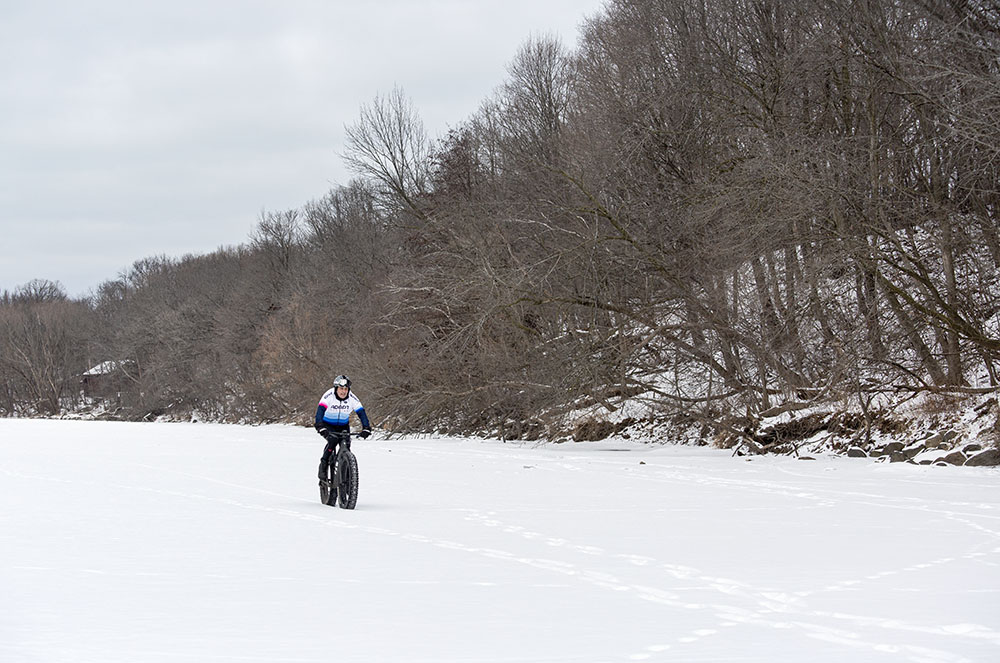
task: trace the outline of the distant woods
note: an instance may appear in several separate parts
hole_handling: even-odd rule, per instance
[[[263,213],[248,245],[199,257],[144,259],[82,301],[71,301],[54,285],[36,281],[0,299],[0,413],[51,413],[81,405],[81,377],[88,368],[109,362],[90,388],[117,417],[196,413],[224,421],[308,420],[319,395],[338,372],[352,375],[376,423],[398,430],[447,429],[538,436],[567,408],[591,402],[613,409],[624,395],[644,399],[664,413],[720,422],[726,412],[760,412],[791,398],[868,398],[881,390],[995,388],[1000,361],[1000,13],[994,3],[943,1],[611,0],[585,26],[575,49],[546,36],[532,36],[517,51],[497,92],[441,140],[431,142],[404,92],[396,89],[369,102],[349,130],[345,156],[358,178],[297,210]]]

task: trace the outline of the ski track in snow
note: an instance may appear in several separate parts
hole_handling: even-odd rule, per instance
[[[319,505],[317,500],[219,476],[226,472],[190,472],[129,458],[130,480],[98,480],[79,475],[57,477],[16,469],[19,462],[0,455],[0,474],[25,486],[62,484],[81,494],[114,492],[137,498],[142,495],[204,504],[258,514],[263,528],[274,518],[361,535],[374,550],[394,550],[393,540],[420,547],[433,562],[441,550],[481,559],[494,576],[454,582],[450,591],[497,588],[522,577],[519,568],[540,572],[550,580],[530,582],[532,589],[559,592],[574,586],[597,603],[605,596],[631,600],[635,616],[651,609],[664,610],[664,619],[693,627],[638,642],[612,656],[582,652],[493,657],[487,649],[475,656],[443,654],[438,660],[514,661],[551,660],[699,661],[780,660],[775,647],[793,633],[829,655],[818,660],[888,660],[959,663],[1000,658],[1000,611],[980,614],[980,623],[950,621],[946,613],[905,617],[856,609],[849,611],[821,607],[833,596],[877,596],[886,589],[922,588],[922,576],[939,572],[960,579],[974,570],[987,605],[999,609],[1000,503],[996,472],[969,473],[969,482],[940,483],[941,498],[904,493],[900,485],[928,486],[912,478],[894,479],[900,472],[845,477],[843,471],[802,473],[791,460],[777,459],[750,465],[718,455],[681,456],[642,449],[635,454],[575,447],[565,453],[558,446],[536,449],[471,441],[403,439],[360,448],[362,488],[357,512],[346,512]],[[662,544],[631,551],[622,539],[566,535],[565,523],[580,520],[580,529],[634,515],[635,503],[609,496],[585,507],[566,506],[566,499],[547,504],[544,493],[501,506],[468,492],[469,483],[454,490],[452,507],[433,506],[434,533],[418,518],[386,525],[371,524],[364,507],[369,482],[376,482],[374,455],[387,449],[424,473],[440,470],[487,477],[499,467],[516,487],[522,483],[513,477],[543,476],[565,489],[582,487],[582,496],[606,474],[627,474],[620,486],[640,486],[642,497],[656,496],[658,487],[685,487],[716,496],[718,513],[752,523],[756,513],[773,517],[780,507],[812,515],[844,510],[895,513],[944,521],[964,531],[948,554],[918,555],[919,561],[902,565],[873,563],[869,573],[848,567],[799,583],[757,583],[753,572],[736,578],[670,559],[671,532],[662,535]],[[11,564],[2,556],[7,575],[71,578],[170,579],[169,574],[87,567]],[[257,656],[244,652],[200,652],[204,654],[121,648],[115,654],[123,660],[247,660],[315,661],[312,656]],[[41,647],[25,634],[0,646],[3,660],[36,660],[31,651]],[[101,660],[106,653],[80,651],[67,644],[48,651],[72,660]],[[185,580],[240,582],[243,574],[187,572]],[[694,501],[675,508],[648,499],[647,512],[679,514],[699,510]],[[397,583],[449,591],[448,581],[410,578]],[[275,586],[302,578],[294,574],[259,576],[254,581]],[[747,634],[766,643],[763,656],[755,647],[724,647],[726,642],[745,642]],[[890,491],[876,492],[874,479],[893,479]],[[311,484],[312,464],[302,466],[302,483]],[[532,477],[523,484],[538,492],[546,484]],[[737,538],[732,555],[752,542]],[[298,431],[276,428],[281,437],[294,437]],[[399,653],[395,660],[432,660]],[[0,443],[0,454],[11,448],[10,439]],[[346,578],[341,583],[361,585],[363,580]],[[957,583],[971,594],[970,581]],[[648,539],[640,527],[635,540]],[[136,480],[155,475],[157,483]],[[637,457],[649,463],[639,471]],[[311,443],[307,458],[319,447]]]

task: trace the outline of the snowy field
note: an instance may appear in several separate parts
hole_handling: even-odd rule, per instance
[[[361,470],[360,498],[355,512],[320,505],[314,476],[323,441],[310,428],[0,420],[0,662],[299,662],[388,661],[455,662],[598,661],[923,662],[1000,661],[1000,470],[877,464],[865,459],[734,458],[719,450],[598,443],[533,446],[461,439],[376,437],[354,443]]]

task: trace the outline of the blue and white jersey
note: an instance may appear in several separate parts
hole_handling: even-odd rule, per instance
[[[358,415],[364,429],[370,429],[370,424],[363,406],[358,398],[350,391],[346,400],[339,400],[336,396],[336,389],[332,388],[325,393],[319,403],[316,415],[316,424],[322,423],[340,428],[349,428],[349,419],[352,412]]]

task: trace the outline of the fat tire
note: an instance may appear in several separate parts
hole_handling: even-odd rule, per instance
[[[337,502],[337,496],[336,492],[332,491],[330,484],[320,485],[320,495],[322,503],[329,506],[336,506]]]
[[[332,506],[336,506],[336,493],[330,490],[333,485],[333,483],[330,478],[325,479],[320,479],[319,489],[320,491],[320,499],[322,504]],[[333,468],[327,465],[325,473],[329,478],[330,472]]]
[[[352,509],[356,507],[359,484],[357,459],[348,447],[341,450],[339,461],[337,465],[339,506],[344,509]]]

